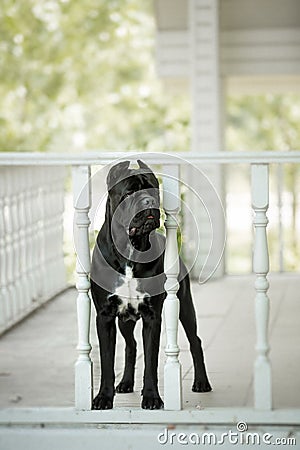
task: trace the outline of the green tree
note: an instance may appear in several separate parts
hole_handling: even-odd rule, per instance
[[[3,0],[0,15],[0,65],[0,91],[2,102],[0,114],[0,147],[2,151],[16,150],[39,151],[43,150],[68,151],[86,149],[126,149],[163,150],[168,144],[168,136],[171,135],[172,149],[188,149],[188,103],[179,96],[167,97],[155,74],[153,53],[154,45],[154,24],[151,0],[88,0],[81,2],[66,0],[32,0],[17,2],[13,0]]]
[[[232,97],[228,100],[227,145],[228,149],[232,151],[250,150],[257,151],[279,150],[283,151],[300,150],[300,94],[290,94],[272,95],[268,94],[257,96],[246,96]],[[286,230],[286,239],[290,257],[288,258],[287,265],[289,269],[294,269],[299,268],[299,262],[300,248],[298,236],[297,217],[299,207],[298,202],[298,194],[300,190],[299,166],[295,164],[286,164],[284,168],[284,189],[292,195],[292,215],[290,229]]]
[[[300,149],[300,95],[290,94],[272,95],[268,94],[266,95],[229,97],[228,102],[227,131],[227,144],[228,150],[234,151],[249,150],[259,151],[276,150],[286,151]]]

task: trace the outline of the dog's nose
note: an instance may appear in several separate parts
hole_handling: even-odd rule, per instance
[[[144,207],[151,208],[156,206],[156,202],[155,198],[148,196],[150,197],[144,197],[142,200],[142,204]]]

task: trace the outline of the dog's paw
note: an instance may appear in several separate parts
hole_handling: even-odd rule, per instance
[[[113,397],[109,397],[103,394],[101,394],[99,393],[94,399],[92,405],[92,409],[97,410],[113,409]]]
[[[212,391],[212,388],[208,380],[201,380],[199,381],[194,381],[192,388],[192,391],[195,392],[208,392]]]
[[[162,400],[159,396],[151,397],[153,396],[143,396],[142,404],[141,405],[143,409],[148,409],[152,410],[157,409],[163,409],[164,405],[163,401]]]
[[[117,385],[116,390],[117,393],[129,393],[133,392],[133,388],[134,384],[132,381],[125,381],[121,380],[121,382]]]

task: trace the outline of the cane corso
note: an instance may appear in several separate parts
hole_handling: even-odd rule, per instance
[[[159,409],[163,407],[163,402],[159,394],[157,372],[161,325],[161,316],[163,304],[166,294],[164,287],[166,278],[164,272],[164,257],[165,239],[163,235],[155,230],[160,226],[160,214],[159,183],[151,169],[143,161],[138,161],[139,169],[131,169],[129,161],[118,163],[110,169],[107,178],[108,197],[106,205],[105,221],[98,235],[93,254],[91,274],[91,291],[97,314],[97,330],[99,341],[101,368],[101,381],[99,393],[93,400],[93,409],[112,409],[115,392],[128,393],[133,391],[136,356],[136,342],[134,338],[134,329],[137,321],[140,317],[143,322],[144,372],[141,407],[145,409]],[[192,388],[193,392],[209,392],[211,388],[206,372],[201,342],[196,331],[196,317],[191,295],[189,277],[186,267],[180,259],[179,288],[177,295],[180,301],[180,318],[189,342],[194,365],[194,382]],[[114,366],[116,337],[116,316],[118,320],[119,328],[126,342],[124,375],[115,390]]]

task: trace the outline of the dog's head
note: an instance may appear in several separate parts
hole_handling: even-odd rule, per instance
[[[121,226],[132,239],[136,237],[148,234],[160,225],[160,213],[159,184],[157,179],[151,169],[142,161],[138,160],[139,169],[129,169],[130,161],[121,162],[112,167],[109,172],[107,177],[108,197],[110,220]]]

